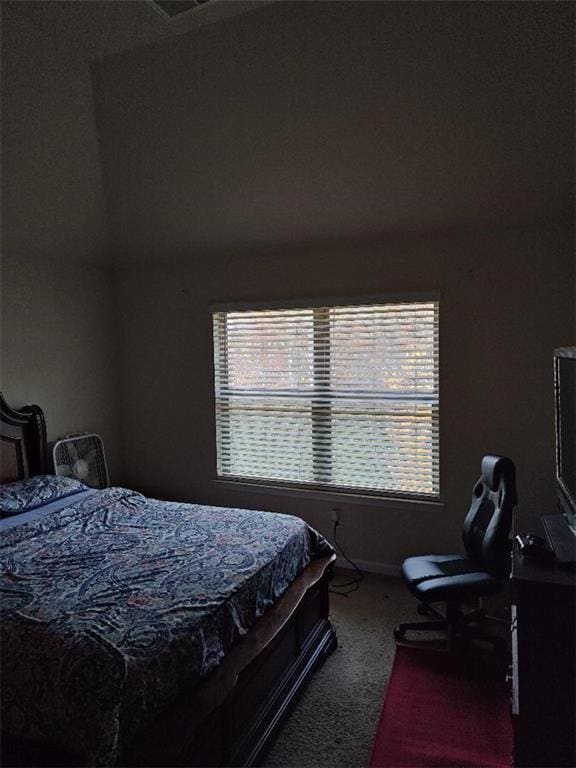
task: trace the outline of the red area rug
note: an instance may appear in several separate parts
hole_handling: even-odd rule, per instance
[[[397,645],[395,658],[373,747],[369,768],[426,768],[430,767],[487,768],[509,768],[512,764],[513,738],[508,693],[504,680],[494,674],[490,668],[483,669],[476,666],[471,670],[465,661],[446,653]]]

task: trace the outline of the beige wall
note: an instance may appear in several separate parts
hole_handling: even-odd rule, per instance
[[[115,349],[111,341],[114,337],[111,273],[107,268],[91,265],[34,260],[5,260],[2,267],[2,346],[1,369],[2,391],[9,404],[16,407],[31,403],[38,403],[45,412],[49,440],[77,431],[96,432],[103,437],[112,481],[119,481],[120,467]]]
[[[65,37],[52,38],[21,15],[18,9],[21,4],[2,2],[2,243],[2,258],[32,258],[75,261],[99,261],[106,246],[107,228],[98,143],[88,64],[67,42]]]
[[[573,246],[570,228],[528,228],[399,235],[376,242],[334,243],[318,248],[233,255],[196,260],[193,264],[124,269],[117,274],[122,340],[123,429],[128,483],[160,496],[298,513],[328,534],[333,502],[222,490],[211,482],[215,475],[215,441],[210,303],[222,301],[279,300],[307,296],[355,296],[439,289],[441,297],[441,486],[445,508],[427,511],[363,505],[354,500],[337,504],[342,511],[341,538],[351,556],[371,563],[396,564],[409,553],[458,547],[462,521],[483,453],[507,454],[517,463],[521,504],[529,509],[553,510],[554,445],[552,351],[555,346],[574,343]]]
[[[45,410],[49,439],[70,431],[95,431],[103,435],[113,476],[119,474],[119,463],[115,339],[112,314],[113,298],[110,268],[92,264],[105,256],[107,228],[88,64],[61,39],[53,39],[20,15],[17,4],[2,3],[2,156],[2,391],[10,404],[17,407],[35,401]]]

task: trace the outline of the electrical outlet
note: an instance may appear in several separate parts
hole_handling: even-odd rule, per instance
[[[340,513],[339,509],[334,508],[331,510],[332,520],[334,523],[339,524],[340,522]]]

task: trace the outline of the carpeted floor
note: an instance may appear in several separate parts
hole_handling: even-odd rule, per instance
[[[347,596],[331,594],[331,615],[338,635],[339,647],[315,674],[284,725],[275,743],[263,761],[264,768],[358,768],[368,764],[373,739],[382,704],[383,691],[391,671],[395,648],[392,629],[398,622],[417,618],[416,603],[400,579],[367,574],[358,591]]]

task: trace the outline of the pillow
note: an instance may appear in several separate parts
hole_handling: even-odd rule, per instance
[[[50,475],[37,475],[24,480],[0,485],[0,518],[8,517],[40,507],[51,502],[71,496],[89,489],[86,485],[75,479],[67,477]]]

